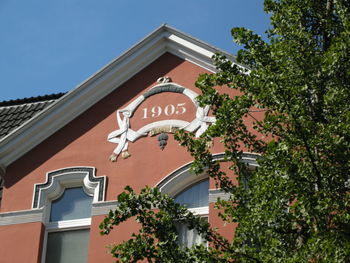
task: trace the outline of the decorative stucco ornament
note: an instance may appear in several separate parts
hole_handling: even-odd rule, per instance
[[[115,162],[117,161],[117,155],[113,154],[111,154],[109,158],[110,161]]]
[[[154,136],[161,133],[175,133],[178,128],[174,127],[170,126],[172,125],[166,125],[168,126],[163,126],[154,128],[149,131],[148,135],[150,136]]]
[[[173,83],[169,77],[163,77],[158,79],[159,84],[153,87],[142,95],[137,98],[126,107],[123,109],[117,110],[116,115],[117,121],[119,128],[108,135],[107,140],[110,142],[118,144],[110,158],[111,161],[116,161],[119,155],[124,152],[123,157],[126,158],[131,155],[127,152],[128,146],[128,142],[133,142],[141,137],[149,135],[152,136],[157,134],[166,132],[168,133],[173,132],[177,129],[183,129],[190,132],[195,132],[195,136],[198,137],[208,128],[210,124],[215,122],[215,117],[207,116],[209,111],[209,106],[203,107],[205,108],[200,107],[196,99],[198,94],[191,90],[183,87],[175,83]],[[190,99],[196,108],[196,114],[194,119],[190,122],[178,119],[172,119],[153,122],[147,124],[136,131],[132,130],[130,127],[130,119],[137,108],[148,98],[163,92],[177,93],[185,95]]]
[[[161,77],[157,79],[157,82],[160,83],[170,83],[171,82],[171,78],[167,76],[163,77]]]
[[[131,156],[127,150],[125,152],[124,150],[121,154],[122,158],[125,159],[126,159]]]
[[[162,133],[158,136],[159,146],[160,146],[161,150],[165,150],[164,149],[167,144],[168,136],[167,134],[163,132],[164,133]]]

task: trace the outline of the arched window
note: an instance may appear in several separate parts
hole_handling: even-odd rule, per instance
[[[195,209],[203,207],[208,207],[209,197],[209,179],[205,179],[205,180],[198,182],[184,190],[175,196],[174,199],[176,202],[186,206],[189,209]]]
[[[76,187],[74,188],[69,188],[65,189],[64,194],[59,198],[51,202],[50,218],[50,222],[57,221],[78,219],[85,218],[89,218],[91,215],[91,211],[92,197],[85,193],[82,187]]]
[[[206,220],[208,220],[209,192],[209,179],[205,179],[205,180],[198,182],[184,190],[174,197],[175,202],[179,203],[185,206],[192,212]],[[203,239],[195,229],[190,230],[187,226],[183,224],[179,224],[177,227],[178,233],[178,243],[184,246],[190,247],[194,245],[203,243],[204,241]]]

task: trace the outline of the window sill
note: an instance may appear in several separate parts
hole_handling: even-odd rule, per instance
[[[82,218],[84,219],[67,220],[51,222],[46,225],[46,230],[50,232],[51,231],[64,230],[68,228],[71,229],[76,229],[89,227],[91,224],[91,218]]]

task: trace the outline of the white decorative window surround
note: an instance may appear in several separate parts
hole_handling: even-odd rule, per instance
[[[190,168],[193,163],[188,163],[171,173],[156,185],[160,191],[169,195],[173,197],[189,186],[208,178],[208,175],[204,173],[199,175],[190,172]],[[245,152],[241,154],[241,162],[242,162],[248,165],[250,169],[254,169],[259,166],[256,160],[261,157],[257,154]],[[228,198],[228,194],[219,189],[209,189],[209,202],[216,202],[217,198],[226,199]],[[223,152],[218,154],[214,154],[213,158],[217,160],[223,160],[224,156]]]
[[[112,132],[108,135],[107,140],[111,142],[119,145],[114,149],[113,154],[110,159],[115,162],[120,153],[128,151],[128,141],[133,142],[141,137],[146,136],[154,130],[157,129],[164,130],[164,132],[172,132],[176,129],[183,129],[190,132],[196,132],[196,136],[198,137],[208,128],[209,124],[216,122],[214,117],[207,116],[209,111],[209,106],[203,107],[205,108],[200,107],[196,99],[198,94],[193,91],[170,81],[169,77],[164,77],[157,80],[160,82],[164,82],[153,87],[142,95],[137,98],[126,107],[117,111],[116,113],[119,129]],[[175,119],[158,121],[147,124],[136,131],[132,130],[130,126],[130,121],[136,109],[148,98],[152,96],[164,92],[179,93],[185,95],[192,101],[196,108],[196,114],[194,117],[193,121],[189,122]],[[178,111],[185,113],[184,108],[178,103]],[[176,110],[174,105],[170,105],[173,112]],[[129,157],[128,152],[124,156]]]
[[[106,178],[107,177],[103,176],[95,177],[95,167],[69,167],[49,172],[46,177],[46,182],[41,184],[35,184],[34,189],[34,193],[32,205],[33,209],[42,207],[46,206],[49,201],[56,199],[63,194],[65,188],[69,188],[82,186],[86,194],[93,196],[93,203],[100,202],[104,201]]]
[[[182,191],[191,185],[192,185],[209,177],[208,176],[207,174],[196,175],[196,174],[190,172],[190,168],[192,164],[193,163],[189,163],[185,165],[176,170],[167,176],[155,186],[161,191],[161,192],[170,195],[168,196],[174,197]]]

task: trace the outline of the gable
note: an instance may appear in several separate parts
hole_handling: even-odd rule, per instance
[[[211,58],[214,53],[219,52],[224,53],[230,59],[235,60],[232,56],[199,40],[194,38],[166,25],[163,25],[130,49],[76,88],[65,95],[52,105],[35,116],[28,122],[19,127],[8,136],[0,140],[0,170],[3,175],[8,166],[64,126],[121,85],[161,56],[166,53],[170,53],[182,59],[190,62],[202,68],[211,72],[215,71]]]

